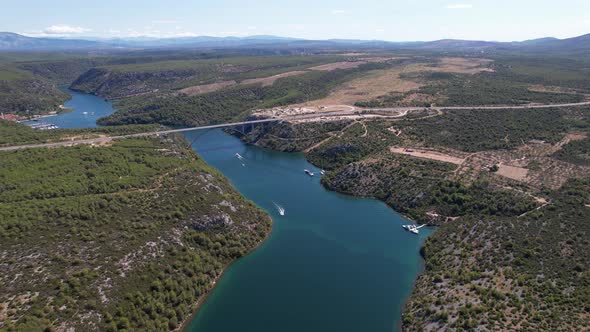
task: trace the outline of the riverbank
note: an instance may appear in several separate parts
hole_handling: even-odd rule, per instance
[[[195,302],[194,307],[190,309],[193,313],[188,317],[180,324],[179,328],[178,328],[173,331],[185,331],[189,328],[189,324],[195,319],[198,314],[201,307],[207,300],[207,299],[214,290],[218,282],[224,275],[229,268],[239,260],[244,257],[239,258],[226,264],[223,268],[221,273],[212,281],[211,288],[200,299]],[[247,255],[255,251],[267,241],[271,235],[272,231],[272,226],[274,222],[270,216],[269,218],[271,221],[271,228],[264,238],[259,242],[257,246],[251,249]]]
[[[418,236],[408,234],[400,226],[408,222],[384,204],[371,199],[356,198],[331,192],[320,185],[319,177],[308,177],[302,169],[316,170],[299,154],[281,153],[245,144],[237,139],[218,130],[205,133],[187,133],[187,140],[194,141],[194,148],[207,162],[223,172],[240,192],[270,213],[274,221],[272,235],[259,248],[231,265],[224,273],[199,309],[186,331],[214,330],[219,331],[234,331],[238,328],[260,331],[302,331],[313,321],[317,329],[351,331],[367,328],[373,331],[389,331],[399,324],[399,317],[404,300],[410,292],[416,274],[422,268],[418,251],[422,242],[431,230],[425,230]],[[280,215],[273,201],[287,209],[285,215]],[[243,156],[243,161],[235,157],[236,152]],[[229,322],[226,317],[230,312],[233,318]]]
[[[391,154],[388,148],[400,139],[398,135],[392,135],[387,124],[366,122],[366,124],[350,124],[341,134],[333,134],[331,140],[305,154],[306,158],[320,168],[329,170],[321,182],[327,189],[357,197],[367,197],[379,199],[403,215],[422,224],[441,226],[445,231],[451,224],[461,223],[464,218],[470,219],[475,215],[501,215],[507,217],[516,217],[537,206],[529,197],[484,184],[464,185],[455,181],[446,180],[454,173],[454,167],[448,164],[416,158]],[[420,308],[420,301],[435,291],[444,295],[445,286],[435,282],[431,265],[437,255],[423,246],[421,253],[425,263],[424,269],[413,282],[412,292],[405,297],[403,314],[400,310],[400,326],[405,332],[423,329],[433,316],[425,313],[420,320],[409,320]],[[290,130],[283,125],[275,131],[271,128],[264,132],[256,131],[244,138],[248,143],[266,146],[291,146],[287,144],[278,145],[273,144],[275,136],[280,138],[284,135],[299,137],[299,132],[306,132],[308,136],[318,136],[327,129],[315,126],[316,132],[308,133],[309,129],[293,126]],[[425,243],[441,241],[441,232],[438,228]],[[300,145],[300,150],[306,150],[305,145]]]
[[[168,137],[164,139],[127,139],[114,142],[111,146],[96,148],[87,146],[53,149],[36,149],[2,153],[2,177],[16,185],[0,196],[2,204],[0,211],[0,247],[7,255],[6,277],[9,281],[2,290],[0,301],[15,310],[7,311],[0,327],[31,330],[60,329],[108,330],[121,325],[127,329],[154,330],[176,327],[198,295],[210,290],[214,274],[261,243],[271,228],[269,217],[250,202],[241,197],[224,177],[187,149],[185,141]],[[50,185],[37,185],[45,176],[44,169],[52,169]],[[39,267],[35,273],[25,273],[31,265]],[[147,314],[148,308],[166,308]],[[25,295],[35,292],[34,299]],[[57,310],[55,303],[65,307]],[[63,291],[57,293],[53,290],[57,287]],[[25,171],[28,177],[18,176]],[[49,240],[47,233],[55,234]]]
[[[202,159],[222,172],[239,193],[218,184],[215,179],[222,178],[221,173],[208,168],[211,178],[205,174],[190,172],[183,178],[155,182],[170,184],[190,197],[219,196],[219,200],[194,201],[183,199],[175,200],[176,208],[153,216],[161,221],[182,218],[178,229],[152,233],[162,237],[136,239],[139,243],[119,261],[134,268],[136,262],[146,262],[133,272],[126,270],[124,278],[111,278],[101,290],[111,306],[123,308],[105,319],[105,328],[121,325],[128,328],[175,329],[184,321],[184,328],[190,331],[201,330],[234,331],[238,328],[261,331],[300,331],[308,328],[310,320],[321,330],[357,331],[361,329],[388,332],[398,324],[402,305],[421,266],[418,251],[428,231],[412,237],[400,227],[406,221],[387,206],[375,200],[355,198],[334,193],[321,186],[318,178],[305,175],[302,169],[315,169],[299,154],[286,154],[246,146],[234,137],[215,131],[186,133]],[[270,237],[265,230],[253,228],[252,222],[258,214],[249,216],[244,229],[237,223],[244,221],[243,211],[261,211],[249,203],[227,205],[226,201],[242,202],[243,195],[268,212],[274,221]],[[179,155],[172,149],[165,147],[153,150],[171,159]],[[200,217],[187,216],[185,208],[209,209]],[[186,319],[190,306],[196,306],[195,314],[188,326]],[[75,148],[99,152],[116,147],[125,140],[106,148],[94,149],[83,147]],[[278,215],[273,200],[287,209],[285,215]],[[196,191],[185,186],[194,184],[193,178],[205,186]],[[164,192],[140,191],[164,199],[169,196]],[[136,259],[156,252],[162,254],[154,260]],[[127,148],[143,151],[138,145],[143,139],[134,140]],[[201,296],[202,301],[189,300],[188,296]],[[239,153],[245,160],[235,159],[235,153]],[[144,217],[140,214],[132,214],[129,218]],[[158,186],[159,190],[167,190],[168,186]],[[225,219],[224,213],[230,214],[231,219]]]
[[[426,272],[420,275],[409,302],[404,306],[403,331],[414,331],[422,329],[426,326],[433,331],[456,329],[470,330],[483,327],[487,330],[510,331],[580,331],[590,325],[588,296],[590,281],[588,254],[590,245],[586,239],[590,231],[590,210],[581,203],[590,200],[590,183],[588,179],[570,181],[561,189],[550,194],[552,207],[516,219],[496,216],[469,216],[441,226],[435,234],[427,240],[424,249],[426,260]]]

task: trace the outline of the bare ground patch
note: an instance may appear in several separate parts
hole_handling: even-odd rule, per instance
[[[331,71],[339,69],[347,69],[356,68],[361,65],[366,63],[366,61],[355,61],[347,62],[349,61],[345,61],[343,62],[338,62],[325,64],[312,67],[308,68],[311,70],[326,71]]]
[[[482,72],[493,72],[494,70],[488,66],[494,61],[489,59],[475,58],[464,58],[450,57],[446,57],[441,59],[437,64],[424,66],[425,69],[427,70],[439,72],[460,73],[465,74],[474,74]]]
[[[512,166],[501,164],[497,165],[499,167],[497,172],[495,173],[501,176],[505,177],[518,181],[524,181],[526,178],[528,174],[528,169],[521,167]]]
[[[391,147],[390,150],[393,153],[407,155],[415,157],[422,158],[444,162],[451,163],[456,165],[460,165],[464,163],[465,159],[455,156],[450,155],[435,151],[429,150],[411,148],[395,147]]]
[[[385,95],[393,93],[403,93],[415,90],[421,87],[422,83],[401,79],[399,75],[407,71],[409,67],[381,70],[377,70],[371,71],[364,77],[352,80],[343,84],[334,91],[327,97],[322,99],[306,103],[305,106],[314,105],[354,104],[359,101],[370,100]]]
[[[560,93],[567,94],[576,94],[579,92],[574,89],[563,87],[553,86],[537,85],[533,85],[528,88],[529,91],[538,92]]]
[[[245,80],[240,83],[243,84],[249,84],[262,83],[262,86],[269,86],[271,85],[278,79],[291,76],[301,75],[306,73],[306,71],[291,71],[289,72],[283,73],[267,77],[248,79]]]
[[[411,147],[391,147],[389,151],[393,153],[454,164],[458,166],[451,177],[462,182],[471,183],[479,179],[482,175],[489,174],[489,179],[501,183],[510,184],[504,181],[515,181],[528,184],[533,188],[541,189],[546,188],[558,189],[570,178],[590,176],[590,167],[579,166],[549,157],[550,154],[560,148],[559,143],[554,145],[549,144],[531,145],[526,145],[517,150],[485,151],[470,154],[459,151],[440,151]],[[497,171],[492,173],[491,170],[494,165],[498,166]]]
[[[225,81],[214,83],[194,86],[188,87],[180,90],[180,92],[189,96],[193,96],[208,93],[213,92],[232,85],[236,84],[236,82],[232,80],[228,81]]]
[[[432,71],[441,72],[474,74],[485,71],[494,71],[489,66],[492,60],[475,58],[456,58],[448,57],[435,64],[421,63],[414,63],[394,68],[370,71],[363,77],[346,82],[332,92],[328,97],[303,104],[298,106],[311,106],[341,104],[353,104],[360,101],[366,101],[389,95],[404,94],[419,89],[425,83],[401,78],[403,74]],[[353,68],[363,63],[363,61],[357,62],[344,62],[327,64],[310,68],[317,70],[332,70],[344,68]],[[415,93],[406,97],[403,102],[425,102],[432,101],[432,96]],[[366,62],[383,62],[395,58],[367,58]]]

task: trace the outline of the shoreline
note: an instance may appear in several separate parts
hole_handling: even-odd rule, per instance
[[[245,255],[235,260],[230,262],[224,266],[221,273],[212,282],[211,288],[206,292],[193,304],[191,309],[192,313],[185,318],[174,331],[178,331],[187,332],[192,323],[196,318],[207,301],[217,286],[219,282],[231,265],[253,253],[268,241],[272,233],[274,221],[267,209],[260,208],[268,214],[271,219],[271,231],[250,251]],[[418,264],[416,274],[413,279],[411,284],[401,300],[399,312],[391,313],[391,318],[399,321],[395,326],[397,331],[402,331],[403,319],[407,305],[411,300],[412,295],[416,290],[417,283],[419,278],[425,271],[425,260],[422,254],[423,242],[436,231],[437,225],[426,222],[426,226],[435,228],[432,232],[426,235],[422,240],[417,253]],[[325,190],[339,195],[348,196],[352,198],[369,199],[377,201],[383,204],[394,213],[411,223],[418,224],[418,222],[404,214],[399,212],[385,202],[375,197],[354,195],[355,194],[341,192],[330,188],[320,181],[320,186]],[[302,153],[304,159],[315,167],[319,167],[308,160],[306,153],[299,151],[292,153]],[[241,140],[245,145],[259,146],[255,144]],[[276,150],[260,147],[272,151],[278,151]],[[230,133],[225,133],[231,136],[237,136]]]
[[[419,278],[426,270],[426,259],[423,254],[424,243],[422,243],[418,252],[419,268],[415,278],[412,283],[411,289],[405,298],[401,306],[398,328],[398,331],[403,331],[403,319],[406,306],[410,302],[412,295],[416,289],[417,283]],[[380,202],[386,205],[389,209],[403,217],[405,219],[414,224],[419,225],[419,222],[405,214],[397,211],[391,206],[385,202],[375,197],[354,195],[354,194],[342,192],[328,187],[320,179],[320,184],[325,190],[336,193],[341,195],[364,199],[372,199]],[[423,240],[425,241],[436,232],[441,225],[428,222],[423,224],[429,228],[433,228],[433,231]],[[291,153],[300,153],[304,155],[305,160],[314,166],[320,168],[322,168],[310,161],[307,157],[307,153],[303,151],[295,151]],[[239,139],[245,144],[260,147],[260,146],[254,143],[252,143]],[[279,151],[277,150],[269,149],[273,151]],[[267,149],[266,147],[261,147]]]
[[[271,229],[262,240],[245,255],[228,263],[222,268],[222,272],[213,280],[213,286],[194,303],[191,309],[192,313],[185,319],[179,324],[179,327],[171,331],[179,331],[186,332],[191,322],[196,318],[202,307],[209,297],[213,292],[218,285],[219,280],[224,276],[228,269],[231,265],[248,256],[252,254],[264,244],[265,244],[270,237],[273,231],[274,220],[266,210],[259,207],[261,209],[266,213],[271,221]]]

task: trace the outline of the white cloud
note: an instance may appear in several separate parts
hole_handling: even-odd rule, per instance
[[[330,12],[334,15],[345,14],[346,12],[345,10],[339,9],[335,9]]]
[[[448,9],[472,9],[473,7],[473,5],[471,4],[458,3],[454,4],[449,4],[445,6]]]
[[[376,29],[375,31],[380,33],[386,31],[384,29],[380,28]]]
[[[48,27],[43,30],[43,33],[50,35],[59,35],[63,36],[64,35],[79,34],[91,31],[91,29],[87,29],[82,27],[63,25],[53,25],[49,27]]]

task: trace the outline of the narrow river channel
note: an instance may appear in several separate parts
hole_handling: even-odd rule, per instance
[[[220,130],[186,132],[186,138],[193,142],[193,149],[210,164],[222,172],[243,195],[268,212],[273,218],[273,232],[266,242],[253,252],[230,266],[187,327],[186,331],[273,331],[398,331],[402,306],[410,293],[415,279],[421,268],[419,249],[430,230],[423,228],[418,236],[405,231],[400,226],[408,221],[378,200],[349,197],[325,190],[320,184],[319,170],[307,162],[303,154],[275,152],[248,145]],[[43,120],[65,128],[94,127],[96,119],[114,112],[111,104],[95,96],[68,91],[74,97],[65,104],[74,111]],[[313,178],[303,173],[304,168],[317,172]],[[277,205],[285,208],[285,216],[279,215]],[[236,152],[243,156],[243,160],[235,158]]]
[[[406,220],[383,203],[376,200],[349,197],[328,191],[321,186],[318,169],[306,161],[303,154],[282,153],[247,145],[220,130],[188,133],[187,138],[191,141],[198,135],[193,147],[207,162],[221,171],[243,195],[270,213],[274,221],[272,234],[265,244],[246,257],[231,265],[189,326],[188,331],[392,331],[398,330],[402,306],[410,292],[420,268],[419,247],[429,231],[425,229],[418,237],[400,228]],[[275,204],[285,207],[285,215],[281,217]],[[304,174],[303,169],[316,171],[314,178]],[[243,161],[236,159],[235,152],[244,157]]]

